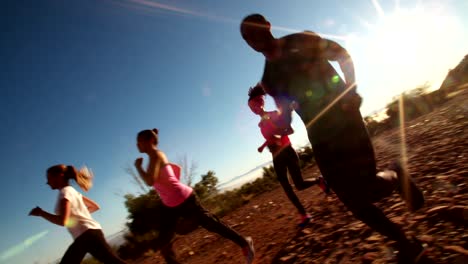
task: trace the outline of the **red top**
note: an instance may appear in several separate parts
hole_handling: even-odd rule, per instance
[[[266,112],[262,117],[261,121],[259,122],[259,126],[262,134],[267,141],[267,145],[271,152],[273,152],[277,150],[281,147],[287,146],[291,144],[288,136],[283,134],[283,136],[275,134],[275,131],[277,127],[276,123],[277,123],[280,116],[278,111],[272,111],[270,112]]]

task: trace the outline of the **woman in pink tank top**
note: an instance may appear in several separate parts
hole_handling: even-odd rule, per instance
[[[148,166],[146,170],[142,168],[143,158],[137,158],[135,161],[135,166],[140,176],[148,186],[153,186],[155,190],[159,195],[163,203],[164,213],[160,214],[162,217],[162,227],[160,231],[159,236],[153,247],[160,250],[167,263],[179,263],[175,257],[171,241],[174,236],[177,220],[182,217],[197,223],[209,231],[217,233],[222,236],[229,239],[240,246],[248,264],[252,263],[254,255],[253,243],[251,238],[242,236],[204,208],[201,205],[197,197],[191,187],[180,182],[180,167],[169,162],[164,152],[158,149],[158,129],[144,130],[138,133],[137,140],[137,145],[139,152],[147,154],[149,159]]]

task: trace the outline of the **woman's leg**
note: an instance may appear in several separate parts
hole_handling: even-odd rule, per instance
[[[89,244],[92,240],[93,238],[89,234],[88,230],[82,234],[74,240],[74,241],[69,247],[62,258],[60,262],[60,264],[80,264],[82,260],[89,251]]]
[[[171,240],[170,242],[163,246],[162,246],[160,250],[161,254],[165,260],[168,264],[179,264],[181,263],[177,261],[175,253],[173,249],[173,243]]]
[[[303,179],[303,178],[299,162],[299,158],[296,151],[295,151],[291,145],[289,145],[282,150],[282,157],[286,160],[286,164],[290,174],[295,186],[297,190],[303,190],[308,188],[319,183],[316,179]]]
[[[287,196],[292,203],[297,209],[301,215],[305,215],[306,213],[305,209],[298,198],[290,184],[287,177],[287,161],[285,158],[283,153],[281,152],[273,159],[273,163],[277,178]]]
[[[169,264],[177,264],[181,263],[177,261],[175,253],[173,249],[172,239],[174,238],[175,233],[175,229],[178,218],[179,210],[181,209],[180,206],[174,208],[164,207],[163,213],[161,214],[162,218],[162,223],[160,232],[157,240],[153,246],[154,250],[160,250],[161,254],[165,260]]]
[[[211,213],[207,210],[200,204],[198,198],[193,193],[184,203],[184,217],[189,218],[194,218],[201,226],[210,231],[218,234],[225,238],[229,239],[241,247],[244,247],[248,245],[248,243],[244,237],[221,221],[217,216]]]
[[[88,245],[89,249],[89,253],[98,260],[106,264],[125,264],[125,262],[117,256],[106,241],[102,230],[98,229],[88,230],[89,234],[89,240],[90,240]]]

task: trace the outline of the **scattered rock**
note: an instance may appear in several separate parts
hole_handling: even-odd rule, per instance
[[[419,240],[422,242],[428,243],[432,243],[434,241],[434,237],[433,237],[429,235],[423,235],[419,237]]]
[[[463,255],[468,256],[468,250],[467,250],[460,246],[456,245],[453,245],[449,246],[444,246],[444,249],[451,251],[452,251],[463,254]]]
[[[424,193],[427,202],[419,212],[409,213],[406,206],[397,193],[375,204],[393,221],[399,224],[408,236],[414,236],[424,243],[428,244],[428,256],[434,259],[436,263],[461,264],[468,263],[468,236],[465,230],[467,222],[468,190],[467,178],[468,150],[468,123],[466,119],[468,108],[460,110],[468,101],[468,92],[461,98],[454,97],[452,103],[441,106],[427,116],[407,122],[406,138],[408,166],[411,175]],[[224,217],[231,224],[238,224],[235,228],[239,233],[253,237],[257,254],[255,263],[262,264],[277,263],[281,264],[338,263],[371,263],[376,264],[395,263],[395,243],[375,232],[353,216],[344,206],[334,194],[324,196],[320,189],[313,187],[297,194],[314,219],[307,227],[301,230],[297,228],[297,211],[284,194],[280,186],[275,190],[252,198],[248,204]],[[242,255],[236,244],[200,228],[187,235],[177,237],[173,248],[182,249],[182,245],[191,244],[189,251],[178,252],[182,263],[241,263]],[[400,157],[400,136],[398,128],[381,133],[373,139],[379,168],[383,168],[391,161]],[[136,262],[141,264],[164,263],[157,252],[146,262]],[[310,166],[304,170],[305,178],[319,174],[316,166]],[[213,235],[216,239],[201,239],[207,234]],[[455,119],[456,114],[464,113],[464,119]]]
[[[379,258],[379,257],[377,253],[373,252],[367,252],[369,253],[365,253],[362,258],[362,262],[363,264],[366,263],[366,264],[369,263],[369,264],[373,262],[375,262],[373,261]]]
[[[284,263],[293,263],[290,261],[292,261],[296,258],[296,254],[292,253],[291,253],[286,256],[279,259]]]

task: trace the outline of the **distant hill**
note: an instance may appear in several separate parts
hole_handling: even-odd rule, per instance
[[[245,173],[242,174],[238,176],[236,176],[226,182],[221,183],[217,186],[218,188],[221,192],[237,188],[246,183],[250,181],[252,181],[259,177],[263,176],[263,168],[272,165],[272,161],[269,161],[262,164],[261,164]]]
[[[458,65],[454,68],[450,70],[447,76],[444,80],[440,88],[440,90],[444,91],[447,93],[452,92],[459,89],[467,88],[468,86],[468,55],[466,55]]]

